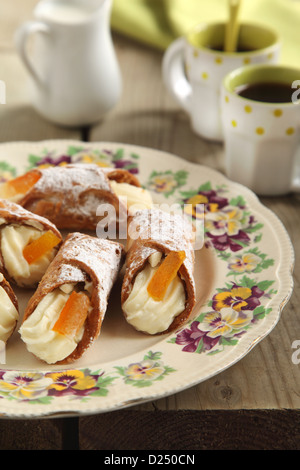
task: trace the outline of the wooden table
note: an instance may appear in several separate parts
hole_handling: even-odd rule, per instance
[[[73,449],[88,450],[135,450],[142,449],[171,451],[176,450],[187,451],[209,449],[300,449],[300,378],[299,367],[291,361],[293,340],[300,340],[300,266],[296,258],[300,255],[300,196],[290,194],[284,197],[262,198],[262,202],[277,214],[284,224],[294,245],[296,256],[294,275],[294,292],[276,328],[242,360],[224,372],[198,385],[169,397],[123,410],[91,416],[70,418],[26,420],[0,420],[0,449],[34,450],[38,449],[61,450]],[[16,26],[29,17],[36,0],[0,1],[0,78],[7,83],[7,105],[0,105],[0,142],[23,140],[34,141],[60,138],[96,141],[108,141],[135,144],[168,151],[189,160],[223,171],[223,151],[221,145],[210,143],[198,137],[191,131],[188,118],[178,107],[167,94],[161,79],[161,67],[162,53],[115,34],[114,40],[123,76],[124,90],[121,101],[103,122],[88,129],[67,129],[58,127],[44,120],[32,109],[27,93],[27,75],[14,49],[12,38]]]

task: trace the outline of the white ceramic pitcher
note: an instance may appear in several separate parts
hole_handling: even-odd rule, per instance
[[[91,124],[98,121],[112,108],[116,105],[121,95],[122,83],[120,71],[111,36],[110,25],[110,19],[112,0],[42,0],[37,5],[34,11],[35,20],[24,23],[16,33],[16,47],[30,75],[32,104],[38,112],[46,118],[58,124],[68,126],[79,126]]]

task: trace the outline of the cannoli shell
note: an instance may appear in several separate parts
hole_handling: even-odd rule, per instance
[[[92,309],[86,320],[84,334],[76,349],[66,358],[59,363],[70,363],[80,358],[85,351],[90,347],[94,340],[98,337],[106,310],[110,292],[120,270],[124,255],[124,249],[122,245],[118,243],[104,239],[100,239],[87,235],[76,232],[68,235],[61,248],[43,277],[37,289],[25,309],[23,321],[31,315],[42,299],[49,293],[65,284],[92,281],[92,286],[91,301]]]
[[[121,303],[123,304],[128,297],[132,289],[135,278],[139,272],[143,270],[150,255],[158,251],[162,252],[165,255],[172,251],[185,251],[186,255],[186,259],[181,266],[178,273],[185,286],[186,298],[185,310],[175,317],[168,329],[160,334],[171,332],[181,327],[183,323],[187,321],[192,311],[196,301],[196,294],[195,283],[193,274],[194,270],[194,253],[193,244],[194,234],[192,226],[179,214],[168,214],[160,210],[152,209],[140,211],[129,218],[128,229],[133,222],[135,228],[134,231],[139,237],[130,238],[130,230],[128,236],[128,249],[126,257],[126,266],[121,293]]]
[[[18,300],[10,284],[5,277],[0,275],[0,285],[5,291],[9,297],[12,303],[18,312],[19,312]],[[17,321],[19,320],[16,320],[15,326],[12,330],[10,335],[11,337],[17,325]]]
[[[7,225],[25,225],[31,227],[40,229],[44,231],[51,230],[56,236],[62,240],[62,235],[54,224],[47,219],[31,212],[27,210],[18,204],[7,200],[1,199],[0,202],[0,229]],[[13,282],[5,268],[2,254],[0,245],[0,270],[9,282]]]
[[[110,184],[110,180],[127,183],[136,186],[140,186],[140,184],[135,176],[126,170],[122,169],[104,169],[95,164],[79,164],[81,163],[32,170],[41,176],[35,184],[24,196],[18,203],[33,212],[49,219],[60,229],[89,230],[94,230],[102,217],[96,214],[96,208],[102,204],[108,204],[114,206],[116,213],[117,222],[122,218],[127,217],[127,210],[125,206],[119,199],[113,190]]]
[[[137,177],[133,174],[128,171],[128,170],[116,168],[102,168],[103,171],[107,176],[109,180],[112,180],[118,183],[126,183],[137,187],[141,187],[141,185]]]

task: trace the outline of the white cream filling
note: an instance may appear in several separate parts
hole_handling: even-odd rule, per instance
[[[82,338],[84,330],[84,325],[80,330],[76,337],[72,338],[53,331],[52,329],[59,317],[61,312],[69,297],[73,289],[74,285],[70,285],[66,284],[48,294],[44,297],[30,316],[24,321],[19,330],[22,339],[26,344],[28,351],[48,363],[53,364],[66,358],[73,352]]]
[[[10,225],[5,227],[1,231],[1,248],[4,264],[5,267],[10,277],[14,279],[19,286],[29,286],[38,282],[39,282],[55,255],[55,249],[51,250],[32,264],[28,264],[23,255],[23,250],[27,244],[41,236],[44,232],[28,226],[22,226]]]
[[[146,266],[135,278],[132,290],[125,302],[124,301],[123,307],[128,323],[138,330],[151,334],[156,334],[165,331],[171,324],[176,316],[182,312],[185,308],[186,299],[184,286],[178,275],[170,284],[162,301],[156,301],[150,297],[147,291],[147,287],[150,280],[158,268],[161,254],[155,253],[149,257],[149,262]]]
[[[18,312],[4,288],[0,286],[0,341],[6,342],[11,335],[15,327],[18,320],[19,316]],[[2,275],[0,275],[1,279],[2,281]]]
[[[142,188],[131,185],[127,183],[118,183],[112,180],[110,184],[113,190],[116,194],[125,204],[130,212],[135,212],[136,210],[147,209],[151,208],[153,203],[151,195],[148,191]]]

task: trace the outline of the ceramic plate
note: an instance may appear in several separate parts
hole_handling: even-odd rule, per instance
[[[90,350],[78,361],[70,366],[49,366],[29,354],[16,329],[7,346],[0,365],[0,412],[3,418],[27,418],[101,413],[160,398],[178,392],[208,379],[236,363],[273,329],[280,317],[280,312],[292,293],[293,249],[287,233],[279,219],[261,203],[253,193],[241,185],[231,182],[218,172],[203,166],[192,164],[173,155],[152,149],[113,143],[91,143],[52,140],[35,143],[21,142],[0,145],[0,173],[2,180],[6,180],[37,166],[60,165],[70,162],[95,162],[100,165],[127,169],[137,175],[144,187],[151,191],[155,203],[205,204],[205,242],[203,248],[196,251],[195,275],[197,290],[197,304],[191,319],[182,329],[171,334],[155,337],[147,336],[136,331],[126,323],[121,312],[119,299],[121,281],[115,285],[100,335]],[[20,319],[31,293],[16,289],[20,305]],[[200,216],[195,209],[188,216],[195,221]]]

